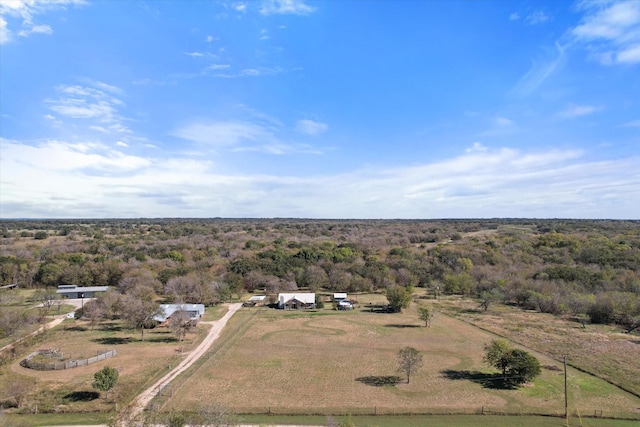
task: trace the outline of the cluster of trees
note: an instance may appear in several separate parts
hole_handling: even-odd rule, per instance
[[[51,288],[64,283],[91,286],[108,285],[117,290],[123,300],[133,295],[139,300],[216,304],[244,291],[273,293],[300,289],[356,292],[385,291],[393,310],[398,311],[409,304],[413,287],[426,287],[435,294],[455,294],[478,298],[480,307],[486,311],[494,303],[513,304],[529,310],[570,315],[591,322],[620,324],[632,329],[640,324],[640,227],[633,221],[444,220],[440,221],[376,220],[367,221],[305,220],[235,220],[227,219],[193,220],[168,219],[156,220],[3,221],[0,243],[0,285],[18,283],[23,287]],[[46,239],[34,239],[37,232],[48,234]],[[25,231],[34,237],[21,237]],[[143,322],[131,319],[132,324]]]

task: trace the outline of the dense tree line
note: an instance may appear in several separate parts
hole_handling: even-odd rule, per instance
[[[15,283],[28,288],[51,289],[60,284],[114,287],[114,296],[107,297],[110,307],[95,309],[122,316],[123,301],[202,302],[209,305],[227,300],[244,291],[273,293],[298,289],[356,292],[381,291],[397,297],[399,310],[406,302],[402,297],[416,287],[427,288],[433,295],[454,294],[477,298],[482,310],[496,303],[513,304],[528,310],[570,315],[582,320],[600,323],[618,323],[632,329],[640,324],[640,221],[540,220],[342,220],[262,219],[159,219],[115,220],[48,220],[0,221],[0,285]],[[20,314],[2,310],[5,324]]]

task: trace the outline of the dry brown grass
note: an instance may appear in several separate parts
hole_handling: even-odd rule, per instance
[[[568,354],[568,363],[579,368],[595,374],[640,396],[640,335],[624,333],[620,327],[601,325],[587,325],[584,329],[582,324],[569,318],[562,318],[557,316],[498,305],[491,306],[488,312],[479,312],[477,302],[453,297],[439,301],[438,305],[442,309],[465,321],[539,351],[560,360],[563,354]]]
[[[3,367],[0,373],[0,401],[11,401],[11,396],[7,395],[7,387],[3,385],[17,379],[31,379],[35,384],[27,401],[27,407],[33,409],[38,405],[39,411],[66,412],[106,411],[113,410],[115,402],[126,403],[154,377],[168,370],[170,366],[175,366],[183,356],[179,351],[181,344],[175,340],[168,328],[159,328],[145,331],[145,342],[140,342],[140,332],[126,329],[113,331],[107,331],[97,328],[92,332],[86,323],[79,321],[68,321],[48,333],[45,340],[24,350],[13,362]],[[94,356],[97,351],[115,348],[118,352],[117,356],[87,366],[57,371],[36,371],[20,366],[19,361],[30,352],[44,348],[58,348],[65,353],[65,358],[79,359]],[[101,398],[85,402],[63,398],[73,392],[92,391],[93,374],[105,366],[110,366],[118,369],[120,376],[117,384],[107,400]],[[210,326],[203,325],[198,328],[199,332],[187,334],[183,348],[187,351]]]
[[[230,328],[242,331],[227,347],[198,368],[174,390],[174,396],[166,405],[167,409],[193,410],[203,401],[218,401],[237,411],[260,411],[270,407],[277,411],[338,410],[355,413],[360,408],[392,408],[396,411],[459,411],[479,410],[482,406],[508,412],[563,412],[562,375],[557,371],[545,370],[535,383],[518,390],[501,390],[486,388],[470,379],[453,379],[443,374],[445,370],[461,373],[468,371],[492,372],[483,365],[483,348],[494,336],[453,318],[443,315],[437,316],[431,328],[423,328],[413,307],[404,314],[379,314],[362,311],[346,312],[321,311],[321,315],[287,312],[265,309],[257,316],[248,321],[252,309],[242,309],[230,322]],[[640,412],[640,400],[600,380],[572,371],[570,386],[580,410],[601,409],[607,411]],[[425,366],[412,379],[411,383],[388,387],[373,387],[355,379],[362,377],[396,375],[396,353],[405,346],[413,346],[424,353]],[[536,353],[542,364],[560,366],[558,362]],[[253,322],[248,329],[238,325],[247,321]]]

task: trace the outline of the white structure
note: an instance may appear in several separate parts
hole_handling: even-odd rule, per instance
[[[338,307],[336,307],[340,310],[352,310],[353,308],[353,306],[351,302],[347,300],[340,300],[338,303]]]
[[[337,302],[342,300],[346,300],[347,298],[347,293],[334,293],[333,296],[333,300]]]
[[[205,311],[205,306],[202,304],[161,304],[160,307],[164,312],[160,315],[154,316],[154,320],[162,323],[166,321],[177,311],[182,311],[186,312],[189,316],[191,320],[197,321],[204,315]]]
[[[95,293],[100,292],[107,292],[110,287],[106,286],[80,287],[76,285],[59,285],[56,291],[62,298],[77,299],[91,298],[95,297]]]
[[[315,308],[315,293],[279,293],[278,296],[278,308],[283,309],[304,309]]]
[[[243,305],[249,307],[254,306],[260,306],[264,305],[266,297],[267,296],[263,295],[261,296],[253,296],[248,299]]]

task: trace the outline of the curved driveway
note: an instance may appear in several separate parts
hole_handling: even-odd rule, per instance
[[[201,322],[203,323],[212,324],[210,331],[203,341],[177,366],[151,386],[145,390],[133,401],[130,414],[130,419],[135,419],[144,409],[148,404],[157,394],[161,387],[163,388],[179,375],[187,369],[206,352],[216,339],[219,337],[222,330],[230,318],[243,305],[240,303],[228,304],[228,312],[219,320],[212,322]]]

